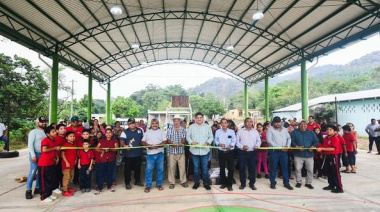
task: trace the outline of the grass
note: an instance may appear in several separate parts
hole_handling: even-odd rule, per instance
[[[27,148],[27,143],[24,141],[16,141],[12,140],[10,143],[10,150],[18,150]],[[1,142],[0,147],[0,151],[2,151],[4,147],[4,142]]]

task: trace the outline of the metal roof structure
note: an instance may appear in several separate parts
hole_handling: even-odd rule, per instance
[[[172,63],[188,63],[206,66],[228,74],[243,82],[250,84],[286,70],[300,63],[303,58],[310,61],[314,58],[375,33],[380,30],[380,0],[374,0],[168,0],[0,0],[0,34],[48,57],[57,54],[61,62],[86,75],[90,72],[97,81],[107,83],[131,72],[154,65]],[[115,15],[110,12],[110,7],[117,5],[124,11],[121,15]],[[252,15],[260,9],[265,16],[259,20],[253,20]]]
[[[376,99],[380,98],[380,89],[371,89],[373,90],[368,90],[353,92],[338,94],[334,94],[323,96],[309,100],[308,102],[310,107],[311,106],[315,106],[321,104],[327,103],[331,103],[335,102],[335,98],[337,98],[337,102],[342,102],[359,100],[370,99]],[[298,111],[302,109],[302,107],[301,103],[297,103],[297,104],[292,105],[273,111],[274,112],[283,112]]]

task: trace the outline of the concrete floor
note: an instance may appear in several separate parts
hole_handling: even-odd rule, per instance
[[[289,191],[283,187],[280,179],[277,180],[278,184],[276,190],[269,189],[269,179],[258,179],[256,183],[257,191],[246,188],[240,191],[237,184],[233,186],[234,191],[220,190],[218,186],[212,186],[212,191],[207,191],[201,186],[197,191],[190,188],[182,188],[178,183],[174,190],[168,189],[168,182],[164,181],[164,191],[159,191],[153,188],[149,194],[144,193],[142,188],[133,187],[129,192],[124,188],[122,171],[118,173],[119,182],[115,193],[104,192],[96,197],[93,192],[84,194],[77,192],[74,197],[67,198],[60,196],[53,203],[41,203],[38,195],[31,200],[25,200],[25,183],[16,183],[13,178],[25,176],[29,169],[27,150],[20,150],[20,157],[11,159],[0,159],[0,171],[1,175],[0,188],[0,211],[109,211],[113,210],[124,211],[186,211],[192,209],[200,209],[211,206],[237,206],[246,208],[240,211],[247,211],[251,209],[260,209],[266,211],[363,211],[380,211],[380,171],[378,167],[380,160],[380,155],[368,154],[361,150],[357,156],[358,174],[341,174],[345,193],[341,194],[335,194],[321,189],[328,184],[325,179],[314,179],[313,184],[316,189],[310,190],[304,186],[293,191]],[[219,207],[207,209],[202,211],[229,211]],[[238,173],[235,171],[235,179],[238,180]],[[294,187],[295,181],[291,179],[291,183]],[[192,181],[188,185],[193,186]]]

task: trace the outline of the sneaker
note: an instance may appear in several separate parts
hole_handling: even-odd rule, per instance
[[[62,194],[62,191],[61,190],[57,188],[58,189],[53,190],[53,193],[58,194]]]
[[[85,189],[81,189],[81,192],[84,193],[87,191]]]
[[[131,185],[129,184],[127,184],[126,187],[127,190],[131,190]]]
[[[199,183],[195,183],[192,188],[195,190],[199,188]]]
[[[57,196],[52,195],[48,197],[52,199],[52,200],[56,200],[57,198]]]
[[[32,199],[33,198],[32,191],[31,190],[27,190],[25,194],[26,199]]]
[[[272,189],[276,189],[276,185],[274,184],[270,184],[270,188]]]
[[[73,196],[73,194],[68,191],[64,191],[62,194],[62,196],[69,197]]]
[[[44,203],[49,203],[53,201],[51,198],[48,197],[43,200],[40,201]]]
[[[333,190],[335,188],[331,186],[326,186],[328,187],[324,187],[323,190]]]
[[[330,191],[333,193],[344,193],[344,191],[340,189],[337,188]]]
[[[72,188],[68,188],[68,192],[73,193],[74,193],[78,190]]]
[[[289,190],[293,190],[293,188],[290,184],[287,184],[283,186]]]
[[[259,179],[262,178],[261,174],[257,174],[257,178]]]
[[[305,184],[305,188],[306,187],[310,189],[314,189],[314,187],[310,184]]]
[[[268,179],[269,179],[269,175],[267,174],[265,174],[265,178]]]
[[[208,185],[204,185],[204,188],[207,190],[211,190],[211,187]]]
[[[34,191],[34,195],[40,194],[40,189],[39,188],[35,188]]]
[[[295,186],[295,187],[300,188],[301,188],[301,183],[297,183]]]

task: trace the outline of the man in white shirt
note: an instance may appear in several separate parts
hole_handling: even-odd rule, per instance
[[[147,154],[146,163],[145,176],[146,186],[144,192],[149,193],[152,186],[152,176],[155,165],[157,169],[157,176],[156,185],[159,191],[163,190],[162,183],[163,179],[164,163],[164,145],[168,142],[166,137],[165,132],[158,129],[159,125],[159,121],[156,119],[151,119],[151,129],[145,133],[141,143],[143,146],[147,146]]]
[[[239,149],[239,175],[241,184],[239,189],[243,190],[246,186],[246,168],[248,165],[249,177],[249,187],[253,190],[258,190],[255,186],[256,176],[255,172],[257,163],[257,158],[256,154],[255,149],[261,146],[261,141],[260,136],[257,130],[253,129],[253,122],[251,118],[246,118],[244,122],[245,127],[237,132],[237,143],[236,145]]]
[[[371,153],[373,145],[374,141],[378,150],[378,154],[380,154],[380,149],[379,151],[380,146],[378,145],[377,138],[379,132],[376,132],[376,129],[380,127],[376,122],[376,119],[372,118],[371,121],[371,122],[365,129],[365,130],[369,136],[369,149],[368,153]]]
[[[4,124],[3,124],[1,120],[0,121],[0,142],[3,141],[4,141],[4,146],[3,151],[9,151],[9,146],[7,145],[8,141],[8,140],[5,134],[6,129]]]

